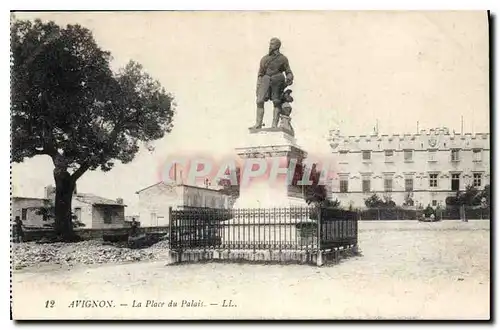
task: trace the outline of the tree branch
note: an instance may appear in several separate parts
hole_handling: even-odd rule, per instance
[[[88,170],[90,166],[87,164],[82,164],[71,176],[71,177],[75,182]]]

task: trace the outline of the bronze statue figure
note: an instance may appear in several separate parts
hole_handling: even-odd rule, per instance
[[[262,58],[260,62],[256,92],[257,99],[256,102],[257,106],[256,123],[252,128],[259,129],[263,127],[264,106],[265,102],[271,100],[274,106],[272,127],[276,128],[278,125],[282,102],[283,93],[286,87],[292,85],[294,77],[289,64],[287,57],[280,53],[281,41],[277,38],[271,38],[269,46],[269,53]]]

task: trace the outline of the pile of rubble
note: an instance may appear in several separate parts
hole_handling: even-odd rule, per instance
[[[27,267],[36,267],[45,264],[55,264],[71,266],[79,264],[93,264],[114,263],[140,261],[167,260],[168,256],[168,241],[163,240],[147,248],[141,249],[129,249],[126,244],[114,243],[113,244],[97,240],[92,240],[73,243],[52,243],[40,244],[31,242],[27,243],[14,243],[12,246],[12,257],[13,269],[21,269]]]

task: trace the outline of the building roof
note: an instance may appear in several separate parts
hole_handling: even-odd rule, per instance
[[[162,185],[170,187],[186,187],[198,189],[214,191],[219,191],[223,190],[219,188],[207,187],[191,185],[180,183],[165,183],[164,181],[160,181],[160,182],[154,184],[141,189],[136,192],[136,194],[148,189],[154,187],[158,185]]]
[[[193,188],[197,189],[213,191],[219,191],[223,190],[221,188],[207,187],[191,185],[183,184],[179,184],[178,186]]]
[[[169,185],[162,181],[156,183],[141,189],[137,191],[136,190],[136,194],[137,194],[143,191],[156,186],[159,185],[169,186],[173,186],[174,185]]]
[[[49,201],[49,199],[45,198],[35,197],[31,197],[15,196],[10,197],[13,199],[17,199],[32,200]]]
[[[109,199],[92,194],[88,193],[78,193],[75,198],[79,201],[83,203],[85,203],[93,205],[108,205],[123,206],[125,207],[126,205],[119,203],[115,200]]]

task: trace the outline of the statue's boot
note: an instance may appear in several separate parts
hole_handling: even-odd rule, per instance
[[[273,116],[272,127],[274,128],[278,127],[279,119],[279,115],[281,111],[282,110],[278,107],[275,107],[274,109]]]
[[[258,129],[262,128],[263,124],[264,110],[263,108],[257,108],[256,120],[256,124],[250,128],[254,129]]]

